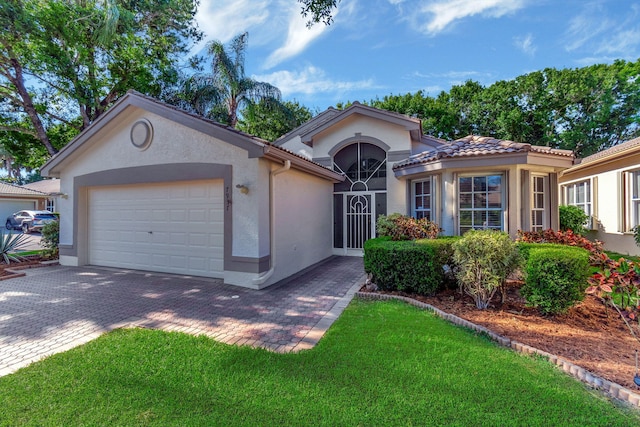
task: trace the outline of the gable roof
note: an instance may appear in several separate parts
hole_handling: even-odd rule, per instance
[[[283,144],[288,140],[295,136],[300,136],[302,142],[312,147],[314,137],[320,133],[341,121],[353,115],[360,115],[373,118],[395,124],[403,127],[410,132],[412,139],[416,141],[420,141],[422,137],[421,120],[398,113],[367,106],[355,101],[353,104],[344,110],[338,110],[330,108],[312,119],[308,122],[293,130],[276,141],[277,146]]]
[[[238,130],[184,110],[133,90],[130,90],[122,97],[108,110],[43,165],[41,169],[43,176],[58,176],[65,163],[80,153],[89,148],[91,139],[114,119],[131,107],[136,107],[150,112],[238,147],[246,150],[251,158],[262,157],[275,161],[291,161],[291,167],[328,179],[336,181],[344,180],[343,176],[324,166],[312,161],[289,150],[279,147],[264,140],[245,133]]]
[[[0,196],[14,196],[21,197],[42,198],[46,198],[47,194],[46,193],[23,187],[16,185],[3,182],[0,182]]]
[[[20,187],[24,188],[37,191],[51,195],[51,194],[60,192],[60,180],[56,178],[52,179],[45,179],[38,181],[26,184]]]
[[[474,135],[470,135],[454,141],[443,144],[441,147],[414,155],[393,165],[393,169],[397,170],[416,165],[425,164],[445,159],[454,158],[466,158],[507,154],[516,153],[527,153],[531,152],[536,153],[553,155],[573,159],[573,152],[569,150],[554,149],[543,146],[537,146],[526,143],[521,143],[512,141]]]
[[[585,165],[600,160],[607,158],[625,154],[627,152],[636,148],[640,148],[640,137],[621,143],[607,149],[586,157],[580,161],[579,165]]]

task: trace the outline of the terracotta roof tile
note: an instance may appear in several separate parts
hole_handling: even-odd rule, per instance
[[[440,159],[514,153],[527,152],[534,152],[557,155],[567,157],[573,157],[573,152],[569,150],[562,150],[541,146],[536,146],[526,143],[521,143],[508,140],[502,140],[490,137],[472,135],[450,142],[437,149],[427,151],[414,155],[403,161],[396,163],[392,169],[397,169],[418,164],[423,164],[433,162]]]
[[[41,197],[46,196],[46,193],[26,188],[12,184],[7,183],[3,182],[0,182],[0,195],[9,195],[30,196]]]

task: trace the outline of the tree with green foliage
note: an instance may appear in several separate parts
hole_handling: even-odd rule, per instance
[[[584,157],[640,135],[640,60],[633,62],[619,60],[609,65],[601,64],[580,68],[559,70],[550,68],[519,76],[512,80],[499,81],[487,87],[472,81],[453,86],[449,92],[442,92],[435,97],[425,96],[421,91],[415,94],[393,95],[371,101],[372,106],[422,118],[424,133],[447,139],[456,139],[471,134],[483,135],[557,148],[573,150],[578,157]]]
[[[119,0],[46,0],[7,0],[0,2],[0,142],[15,156],[31,157],[31,149],[45,155],[38,155],[38,162],[56,153],[68,140],[70,133],[76,134],[91,124],[119,97],[131,88],[149,95],[158,96],[178,78],[176,67],[193,42],[200,40],[201,34],[195,26],[196,0],[137,1]],[[56,141],[55,134],[63,129],[65,141]]]
[[[250,104],[242,111],[242,116],[238,121],[237,128],[242,131],[266,140],[272,142],[299,126],[310,120],[313,116],[312,112],[306,107],[300,104],[296,101],[287,101],[277,104],[262,101]]]
[[[307,22],[307,26],[310,27],[317,23],[322,22],[326,25],[330,25],[333,19],[333,11],[341,0],[297,0],[302,5],[302,9],[301,13],[303,17],[310,17],[309,21]]]
[[[226,46],[219,41],[210,41],[206,49],[211,58],[211,73],[197,73],[185,79],[169,101],[191,112],[231,126],[235,127],[238,121],[238,110],[259,102],[269,108],[278,104],[281,98],[280,89],[268,83],[257,81],[245,75],[245,55],[248,44],[248,32],[237,36]]]

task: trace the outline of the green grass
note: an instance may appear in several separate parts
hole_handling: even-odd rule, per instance
[[[76,349],[52,357],[0,379],[0,425],[69,426],[77,425],[132,426],[140,425],[177,426],[248,425],[287,426],[319,425],[336,426],[446,425],[457,426],[621,426],[640,425],[638,413],[617,406],[556,369],[542,359],[523,356],[497,346],[486,338],[449,324],[428,313],[399,302],[367,302],[355,300],[314,349],[297,354],[275,354],[263,350],[224,345],[203,337],[146,330],[118,330]]]
[[[609,257],[611,259],[616,261],[620,259],[621,258],[626,258],[624,259],[631,261],[638,262],[640,261],[640,257],[636,256],[623,254],[611,251],[604,251]]]

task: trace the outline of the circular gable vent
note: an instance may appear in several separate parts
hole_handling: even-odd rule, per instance
[[[148,148],[152,141],[153,135],[153,129],[151,123],[145,119],[141,119],[134,123],[131,128],[130,134],[130,138],[133,145],[137,148],[141,150]]]

